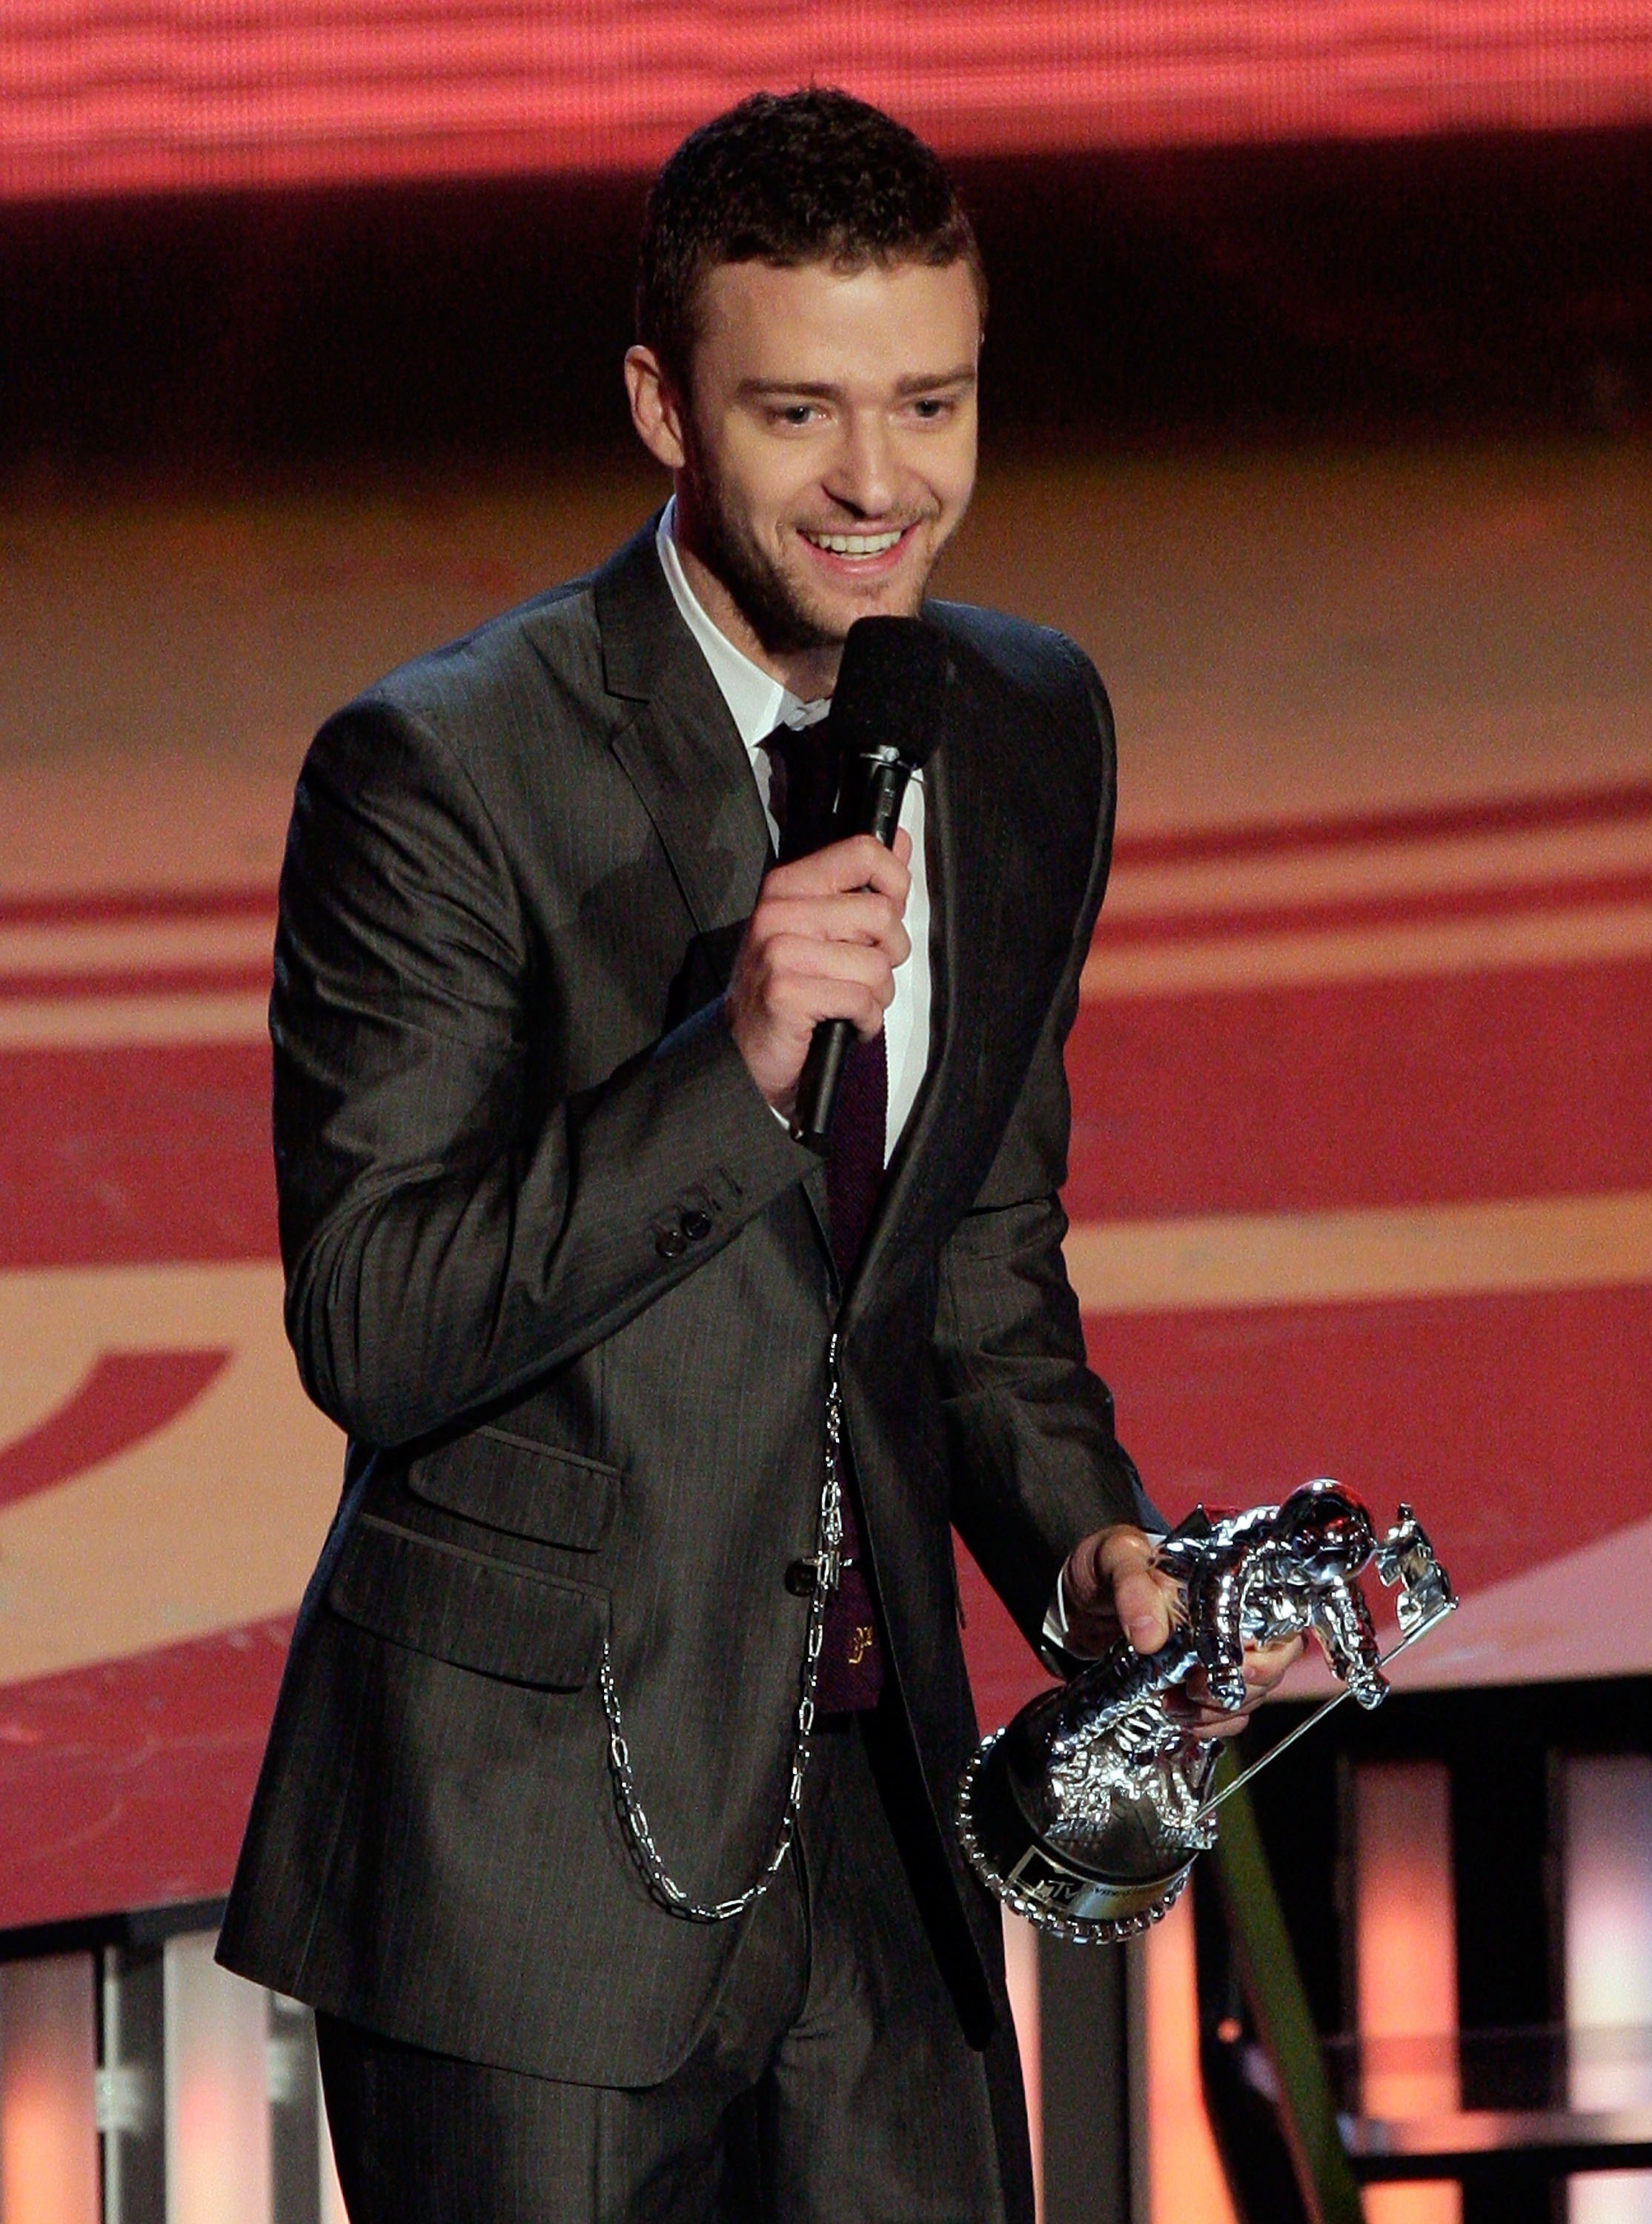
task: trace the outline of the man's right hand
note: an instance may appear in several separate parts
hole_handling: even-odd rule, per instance
[[[741,942],[724,1002],[725,1018],[753,1081],[772,1108],[789,1117],[815,1027],[823,1020],[848,1019],[863,1040],[876,1036],[893,995],[893,973],[910,954],[911,944],[902,919],[910,888],[911,838],[902,831],[892,852],[867,834],[838,842],[767,873]]]

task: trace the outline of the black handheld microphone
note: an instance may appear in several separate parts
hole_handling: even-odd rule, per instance
[[[936,742],[949,660],[945,636],[921,619],[873,616],[855,621],[848,632],[829,715],[828,738],[840,761],[840,786],[831,839],[867,832],[892,848],[908,780],[927,761]],[[792,1128],[796,1136],[814,1150],[824,1152],[842,1066],[857,1031],[847,1019],[818,1023],[800,1077]]]

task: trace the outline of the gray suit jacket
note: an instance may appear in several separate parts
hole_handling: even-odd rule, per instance
[[[1062,1557],[1097,1522],[1138,1515],[1133,1470],[1114,1439],[1109,1394],[1089,1370],[1060,1251],[1069,1106],[1061,1055],[1107,871],[1114,793],[1111,717],[1092,667],[1062,636],[976,610],[931,603],[955,664],[927,794],[936,926],[931,1065],[851,1283],[835,1285],[820,1170],[759,1097],[716,1008],[770,852],[745,749],[660,574],[649,528],[602,569],[397,672],[325,726],[301,774],[282,885],[274,1005],[275,1133],[289,1331],[307,1389],[351,1437],[343,1503],[302,1608],[219,1950],[243,1974],[384,2032],[464,2057],[583,2082],[645,2085],[672,2073],[691,2045],[739,1926],[687,1924],[650,1900],[619,1828],[596,1667],[607,1631],[643,1799],[667,1865],[698,1899],[735,1893],[764,1861],[783,1805],[807,1608],[784,1576],[815,1545],[828,1336],[840,1330],[847,1426],[892,1659],[899,1835],[966,2030],[984,2044],[999,1989],[998,1918],[956,1854],[950,1802],[975,1728],[960,1646],[951,1524],[1035,1642]]]

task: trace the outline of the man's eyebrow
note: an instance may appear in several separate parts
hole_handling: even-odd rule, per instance
[[[835,398],[842,392],[841,388],[830,382],[748,378],[740,382],[737,391],[741,396],[760,399],[783,395],[825,400]]]
[[[976,383],[977,371],[973,363],[937,373],[917,375],[902,379],[897,384],[897,392],[904,395],[929,392],[948,388],[966,389]]]
[[[749,378],[741,382],[736,391],[741,398],[761,399],[784,396],[815,400],[834,400],[842,395],[843,389],[835,382]],[[976,367],[971,363],[937,372],[911,375],[897,382],[895,391],[902,397],[947,389],[966,389],[976,383]]]

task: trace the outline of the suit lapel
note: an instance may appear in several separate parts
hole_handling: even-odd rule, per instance
[[[613,740],[614,751],[652,819],[720,989],[728,985],[741,928],[753,910],[769,852],[767,829],[741,743],[719,695],[716,704],[738,757],[733,780],[707,723],[710,705],[703,711],[648,703]]]
[[[728,986],[739,940],[772,856],[768,829],[746,749],[726,702],[673,600],[654,546],[657,520],[653,520],[597,573],[594,591],[608,693],[636,707],[610,745],[652,821],[697,930],[699,944],[717,994]],[[803,1189],[829,1262],[823,1164],[806,1172]]]
[[[613,737],[612,749],[652,820],[720,984],[726,986],[741,926],[750,913],[770,855],[767,829],[746,750],[721,692],[678,610],[659,562],[652,521],[597,574],[595,596],[609,694],[635,704],[634,713]]]

